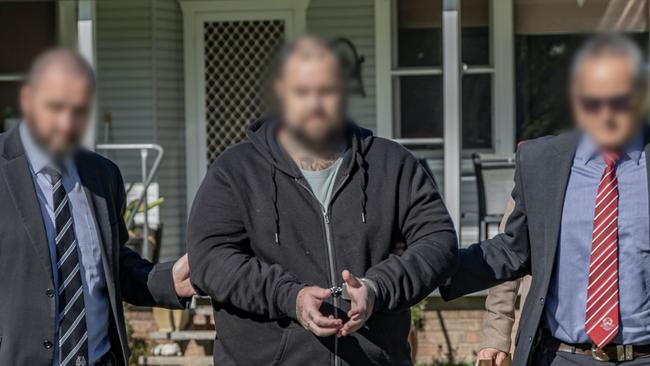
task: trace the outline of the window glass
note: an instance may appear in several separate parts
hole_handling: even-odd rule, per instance
[[[463,144],[463,149],[487,149],[492,147],[492,74],[469,74],[463,76],[462,89],[462,114],[463,128],[462,132]]]
[[[490,12],[489,7],[490,0],[471,0],[471,1],[461,1],[461,44],[462,62],[469,65],[491,65],[490,54],[490,39],[489,16]]]
[[[442,0],[397,0],[397,67],[414,67],[437,66],[442,65],[442,31],[441,27],[442,9]]]
[[[2,56],[0,56],[0,75],[13,77],[8,80],[0,80],[0,132],[8,128],[9,123],[5,125],[5,119],[12,119],[18,117],[18,94],[21,81],[12,78],[25,74],[34,58],[42,51],[55,45],[56,26],[55,11],[56,1],[29,1],[23,2],[11,1],[9,2],[0,2],[0,44],[2,48]]]
[[[4,74],[11,73],[24,73],[36,56],[45,49],[53,46],[56,41],[55,2],[37,2],[0,2],[0,40],[3,55],[8,55],[12,57],[0,57],[0,73]]]
[[[396,109],[396,136],[402,138],[421,138],[442,137],[443,133],[443,112],[442,77],[438,75],[429,75],[425,76],[403,76],[395,79],[396,98],[398,105]]]
[[[397,22],[398,26],[397,35],[397,67],[422,67],[441,66],[443,49],[442,44],[442,0],[397,0]],[[463,62],[472,65],[490,65],[489,0],[461,1],[461,50]]]
[[[443,56],[442,37],[442,0],[396,0],[397,20],[395,53],[396,69],[411,68],[415,67],[432,70],[440,70]],[[422,138],[443,137],[443,110],[442,75],[410,75],[394,77],[394,109],[395,113],[394,136],[401,138]],[[474,149],[492,148],[492,78],[490,72],[483,74],[463,75],[463,143],[465,148]],[[472,66],[487,66],[491,65],[489,15],[490,11],[490,0],[461,1],[461,54],[463,63]]]

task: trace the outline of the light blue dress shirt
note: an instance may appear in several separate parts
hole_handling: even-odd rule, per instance
[[[592,343],[585,330],[586,303],[595,201],[599,183],[605,168],[605,164],[592,140],[584,135],[576,151],[567,188],[562,215],[561,228],[554,270],[545,307],[545,318],[552,335],[567,343]],[[619,193],[618,233],[619,237],[619,290],[620,330],[613,342],[619,344],[650,345],[650,231],[647,174],[643,138],[640,134],[628,147],[616,170]]]
[[[102,265],[100,241],[93,214],[73,161],[69,159],[65,164],[65,171],[62,176],[63,185],[68,196],[81,264],[81,270],[88,336],[89,356],[90,364],[95,362],[111,349],[108,336],[109,322],[109,303]],[[58,292],[58,275],[56,263],[55,226],[53,211],[53,196],[51,180],[49,175],[45,173],[45,169],[51,162],[51,158],[35,142],[31,136],[26,124],[22,123],[20,127],[20,136],[28,159],[40,206],[47,235],[53,271],[54,282]],[[57,366],[59,362],[58,351],[58,342],[55,342],[55,349],[53,366]],[[57,340],[58,338],[58,323],[57,325]]]

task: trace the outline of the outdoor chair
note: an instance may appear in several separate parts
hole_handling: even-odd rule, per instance
[[[489,238],[489,230],[492,225],[499,225],[504,213],[514,185],[515,158],[514,154],[510,155],[482,154],[476,153],[473,156],[473,161],[476,177],[478,196],[478,208],[479,240],[484,240]]]

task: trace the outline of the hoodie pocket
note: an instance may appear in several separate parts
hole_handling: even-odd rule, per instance
[[[323,338],[317,337],[296,324],[293,324],[283,332],[281,347],[272,365],[277,366],[312,365],[325,365],[330,364],[334,345],[334,337],[327,337]]]
[[[288,340],[293,330],[292,328],[288,328],[283,331],[281,340],[280,345],[276,354],[273,359],[273,365],[279,365],[282,361],[286,352]]]

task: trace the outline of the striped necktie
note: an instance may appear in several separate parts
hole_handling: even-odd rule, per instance
[[[54,214],[56,235],[55,239],[57,256],[59,315],[59,366],[83,366],[87,365],[88,352],[87,331],[80,264],[77,248],[77,241],[75,235],[68,197],[63,186],[60,171],[55,169],[48,169],[52,184]]]
[[[618,275],[618,202],[619,198],[618,183],[616,173],[616,165],[621,156],[619,153],[607,153],[603,155],[606,166],[598,187],[598,192],[596,197],[589,271],[586,307],[585,331],[597,347],[601,348],[610,342],[619,333],[619,298]]]

